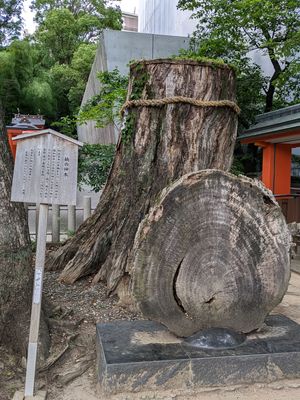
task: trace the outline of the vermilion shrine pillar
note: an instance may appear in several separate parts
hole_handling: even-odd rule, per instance
[[[291,193],[291,161],[292,145],[286,144],[275,143],[261,142],[257,143],[256,141],[255,145],[262,147],[263,151],[262,170],[262,180],[265,185],[276,195],[283,195]]]

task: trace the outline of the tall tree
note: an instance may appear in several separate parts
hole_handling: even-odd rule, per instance
[[[0,0],[0,48],[6,45],[13,39],[17,38],[20,32],[22,24],[21,15],[23,3],[23,0]]]
[[[45,16],[48,11],[60,9],[67,9],[79,20],[83,17],[94,17],[86,20],[87,22],[92,20],[95,28],[100,30],[100,31],[106,27],[113,29],[120,29],[121,12],[119,7],[115,5],[116,1],[114,2],[110,0],[83,0],[85,1],[77,0],[33,0],[31,8],[36,12],[36,22],[41,23],[45,18]]]
[[[121,20],[122,15],[119,7],[112,5],[112,1],[102,0],[88,0],[84,1],[74,0],[52,0],[48,1],[42,0],[34,0],[32,4],[32,8],[36,13],[36,20],[39,24],[39,29],[43,31],[49,31],[49,35],[55,30],[60,29],[60,33],[72,30],[72,41],[76,36],[77,42],[84,42],[97,41],[102,30],[106,28],[117,30],[121,29],[122,25]],[[57,24],[65,17],[66,26],[64,23],[59,27]],[[69,44],[65,42],[65,47]],[[70,19],[72,14],[73,20]],[[53,28],[50,24],[54,24]]]
[[[5,102],[1,101],[1,116],[4,122],[5,115],[7,111],[14,107],[17,107],[21,89],[16,75],[15,66],[15,55],[18,53],[8,52],[5,50],[5,46],[8,46],[10,42],[18,37],[22,24],[21,15],[23,0],[0,0],[0,101],[5,99]],[[20,75],[23,71],[23,65],[21,62],[20,67]]]
[[[81,102],[92,63],[94,59],[96,51],[96,44],[82,43],[72,55],[72,59],[70,64],[60,64],[56,63],[49,71],[51,78],[52,86],[57,105],[57,117],[59,118],[67,115],[71,115],[76,113]]]
[[[265,112],[273,109],[275,100],[283,104],[287,101],[299,100],[299,96],[300,56],[300,16],[298,0],[234,0],[230,1],[224,0],[179,0],[178,7],[184,10],[192,10],[194,18],[198,19],[198,28],[194,36],[194,43],[197,53],[203,55],[211,57],[220,57],[228,61],[239,61],[248,57],[249,52],[257,50],[266,58],[266,62],[270,62],[273,67],[273,73],[268,77],[265,87]]]
[[[70,0],[62,1],[53,0],[48,1],[38,0],[32,2],[32,8],[36,13],[36,19],[38,23],[37,31],[31,38],[23,40],[15,40],[19,33],[22,25],[21,13],[22,5],[22,0],[0,0],[0,65],[2,89],[2,95],[5,99],[4,103],[6,119],[10,120],[11,116],[18,108],[24,113],[43,113],[49,122],[77,112],[84,90],[86,82],[93,60],[99,35],[104,28],[121,29],[121,9],[108,0],[75,1]]]
[[[104,28],[121,29],[121,10],[110,1],[102,0],[79,1],[65,0],[61,1],[53,0],[48,1],[40,0],[35,0],[32,4],[33,9],[36,13],[36,19],[38,23],[38,28],[34,36],[35,45],[39,55],[39,62],[42,67],[49,72],[48,76],[50,80],[46,80],[51,86],[56,107],[56,119],[76,114],[80,105],[88,76],[94,57],[99,36]]]
[[[36,61],[36,53],[33,45],[27,40],[15,40],[7,48],[0,51],[0,94],[7,122],[11,121],[11,116],[19,109],[26,113],[43,113],[50,117],[55,117],[55,105],[53,93],[51,85],[51,75],[41,68]]]
[[[19,103],[21,91],[20,86],[15,73],[15,60],[12,54],[8,51],[0,51],[0,97],[2,117],[3,121],[5,119],[5,115],[9,115],[14,111],[12,110],[17,110]]]
[[[46,54],[49,58],[48,62],[53,65],[56,62],[60,64],[70,64],[72,59],[73,54],[79,45],[80,41],[79,34],[79,28],[76,20],[73,14],[67,9],[60,9],[56,10],[52,10],[46,13],[46,17],[39,27],[36,33],[36,38],[41,52]]]

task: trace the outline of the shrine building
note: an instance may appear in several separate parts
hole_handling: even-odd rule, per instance
[[[27,132],[30,133],[33,131],[37,131],[43,129],[45,125],[45,121],[41,115],[26,115],[18,113],[14,115],[14,117],[11,122],[11,124],[6,127],[9,144],[12,153],[15,160],[16,152],[16,142],[13,141],[13,138],[19,135],[23,134]]]
[[[242,144],[254,144],[262,149],[262,170],[261,179],[267,188],[272,191],[280,204],[286,217],[289,222],[295,221],[300,222],[300,206],[297,197],[300,191],[300,104],[258,115],[255,123],[238,138]]]

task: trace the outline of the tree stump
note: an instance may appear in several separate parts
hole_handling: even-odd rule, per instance
[[[100,279],[106,281],[109,291],[113,291],[121,282],[128,284],[128,270],[131,264],[131,252],[136,232],[140,223],[156,200],[162,189],[186,173],[208,168],[230,169],[237,130],[237,114],[234,109],[226,106],[213,107],[209,106],[201,107],[183,102],[154,106],[146,105],[128,108],[125,113],[123,126],[114,161],[110,174],[99,203],[93,215],[81,225],[75,236],[59,249],[48,262],[48,269],[58,269],[65,267],[60,277],[63,282],[70,283],[85,275],[96,273],[94,283]],[[207,101],[235,101],[235,73],[229,66],[190,60],[161,60],[155,60],[138,62],[130,66],[130,80],[127,100],[159,100],[177,96]]]
[[[134,266],[131,272],[133,295],[145,317],[162,323],[178,336],[188,336],[204,328],[212,327],[227,328],[246,333],[259,328],[267,315],[282,299],[287,289],[290,276],[289,252],[291,240],[288,228],[280,208],[273,196],[260,182],[244,177],[237,177],[231,174],[216,170],[208,170],[185,175],[163,192],[160,198],[140,226],[135,240],[134,251]]]

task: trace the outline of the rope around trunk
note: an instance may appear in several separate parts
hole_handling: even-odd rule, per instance
[[[120,113],[123,117],[126,109],[130,108],[143,106],[146,107],[160,107],[167,104],[185,103],[200,107],[226,107],[231,108],[235,113],[239,114],[241,110],[235,102],[228,100],[211,101],[199,100],[192,98],[185,97],[181,96],[175,96],[171,97],[167,97],[162,99],[153,99],[155,100],[146,99],[134,100],[126,101],[122,107]]]

